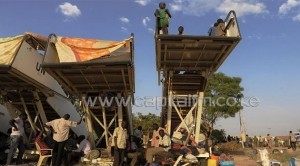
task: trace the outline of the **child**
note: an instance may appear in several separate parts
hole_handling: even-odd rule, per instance
[[[179,26],[178,31],[179,32],[178,35],[184,35],[184,32],[183,34],[184,30],[184,27],[183,26]]]
[[[215,36],[225,36],[226,32],[225,34],[225,23],[222,19],[218,19],[217,22],[217,27],[215,29]]]
[[[158,29],[159,31],[162,30],[163,34],[168,34],[169,18],[171,18],[171,15],[168,9],[166,9],[166,4],[164,2],[160,2],[162,3],[159,3],[159,9],[156,9],[155,14],[154,14],[158,19],[157,18],[158,22]]]

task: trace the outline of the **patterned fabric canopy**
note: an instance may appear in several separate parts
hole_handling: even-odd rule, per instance
[[[100,58],[106,56],[108,56],[121,49],[130,47],[130,39],[126,39],[126,40],[120,42],[114,41],[94,40],[92,39],[74,38],[64,37],[58,36],[55,45],[58,55],[60,63],[61,62],[81,62],[88,61]]]

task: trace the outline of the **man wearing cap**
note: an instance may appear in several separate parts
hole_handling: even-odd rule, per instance
[[[24,113],[21,113],[18,117],[9,121],[9,123],[12,127],[12,131],[10,137],[10,147],[7,159],[7,165],[10,165],[11,163],[12,157],[15,152],[17,147],[19,151],[16,162],[17,165],[22,163],[22,158],[25,151],[25,145],[24,147],[23,137],[25,133],[24,130],[24,122],[26,121],[27,117],[28,116]]]
[[[69,114],[65,114],[62,118],[53,120],[49,122],[47,122],[45,127],[48,127],[49,129],[50,125],[53,129],[53,131],[54,147],[53,151],[52,164],[54,166],[60,166],[65,145],[69,135],[69,131],[71,127],[75,127],[81,123],[82,119],[82,116],[81,119],[77,122],[69,121],[70,116]]]

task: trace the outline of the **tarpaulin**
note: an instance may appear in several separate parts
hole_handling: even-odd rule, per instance
[[[4,38],[0,38],[0,64],[3,65],[7,65],[11,63],[15,55],[17,50],[22,42],[24,35],[19,35],[19,36]]]
[[[126,39],[126,40],[120,42],[114,41],[94,40],[92,39],[74,38],[64,37],[58,36],[55,45],[58,55],[60,63],[61,62],[81,62],[88,61],[110,55],[114,52],[122,48],[130,47],[130,39]]]

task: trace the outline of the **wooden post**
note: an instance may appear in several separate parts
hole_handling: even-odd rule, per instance
[[[88,140],[90,141],[92,149],[95,148],[95,142],[93,128],[92,122],[90,109],[89,108],[87,104],[86,106],[84,106],[85,115],[86,119],[86,121],[85,121],[87,126],[88,132]]]
[[[48,121],[47,120],[43,107],[43,106],[40,99],[37,91],[32,91],[35,101],[35,105],[37,106],[38,112],[41,118],[43,124],[44,124]]]
[[[198,94],[198,98],[197,102],[198,104],[197,115],[196,123],[195,138],[196,142],[198,143],[199,139],[200,131],[201,124],[201,120],[203,108],[203,98],[204,92],[199,92]]]
[[[106,145],[106,147],[107,147],[109,143],[107,142],[109,141],[108,138],[108,131],[106,119],[106,111],[104,107],[102,107],[102,114],[103,118],[104,130]]]
[[[173,103],[172,95],[172,91],[171,93],[170,89],[168,89],[168,103],[167,118],[167,131],[170,136],[171,134],[171,126],[172,110],[172,101]]]
[[[132,114],[132,109],[131,100],[127,106],[127,113],[128,119],[129,123],[128,121],[130,135],[133,135],[133,126],[132,119],[133,121]]]
[[[117,111],[118,115],[118,126],[121,126],[121,123],[119,123],[123,121],[123,115],[121,102],[119,103],[121,104],[117,106],[118,108],[118,113]],[[122,98],[121,93],[118,93],[117,96],[119,101],[122,101],[121,100],[121,96]]]

